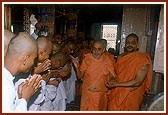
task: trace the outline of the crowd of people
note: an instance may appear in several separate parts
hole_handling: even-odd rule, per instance
[[[152,65],[150,57],[148,54],[138,51],[138,43],[139,39],[137,35],[132,33],[126,37],[125,48],[125,52],[118,55],[116,59],[114,55],[106,50],[107,42],[105,39],[96,40],[92,39],[88,40],[82,40],[69,38],[65,35],[56,34],[51,38],[44,36],[39,36],[38,38],[34,38],[29,33],[21,32],[17,35],[15,35],[8,30],[4,30],[4,54],[3,83],[3,111],[7,112],[10,111],[66,111],[66,105],[74,101],[77,94],[82,96],[81,97],[80,111],[138,111],[143,99],[144,93],[150,90],[152,74]],[[76,89],[76,85],[81,88]]]

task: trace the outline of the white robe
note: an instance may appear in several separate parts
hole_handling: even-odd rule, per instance
[[[57,89],[57,93],[56,97],[52,102],[52,103],[54,106],[54,111],[65,111],[66,109],[66,102],[67,96],[66,95],[64,86],[62,80],[61,81],[58,86]]]
[[[30,111],[41,111],[41,106],[44,101],[45,101],[45,97],[46,83],[44,80],[42,80],[41,85],[41,89],[35,93],[35,96],[32,96],[30,100],[30,105],[28,109]]]
[[[65,103],[70,103],[70,102],[75,100],[75,94],[76,88],[75,87],[75,83],[77,79],[76,77],[76,73],[72,64],[71,65],[71,74],[69,78],[63,81],[63,83],[64,85],[67,98],[67,102]]]
[[[28,110],[31,111],[40,111],[41,109],[41,104],[44,102],[45,96],[46,82],[43,80],[42,79],[41,85],[41,89],[38,90],[30,99],[28,103]],[[16,89],[18,89],[18,87],[23,81],[24,83],[26,79],[19,79],[15,84]],[[28,76],[31,77],[31,75]]]
[[[41,111],[65,111],[66,107],[66,101],[65,103],[66,97],[65,90],[63,85],[62,80],[61,81],[57,87],[53,85],[46,85],[45,96],[45,100],[41,107]],[[51,80],[53,80],[52,78]]]
[[[2,98],[3,103],[2,104],[2,112],[18,111],[27,111],[27,104],[26,100],[22,98],[23,99],[18,99],[18,95],[17,91],[13,82],[14,77],[11,74],[6,68],[3,68],[3,83],[2,87],[3,85],[2,89],[3,93]]]

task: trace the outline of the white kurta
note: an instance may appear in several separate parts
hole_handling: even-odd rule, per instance
[[[75,87],[75,83],[77,79],[76,77],[76,73],[72,64],[71,65],[71,74],[69,78],[64,81],[63,81],[66,93],[67,99],[67,103],[71,103],[70,102],[75,100],[75,92],[76,88]]]
[[[3,73],[4,71],[3,76],[3,90],[2,88],[3,92],[2,101],[3,101],[2,105],[3,109],[2,110],[3,112],[16,111],[27,111],[27,104],[26,100],[22,98],[23,99],[18,99],[18,94],[16,88],[15,90],[15,86],[13,82],[14,77],[11,74],[6,68],[3,68]]]

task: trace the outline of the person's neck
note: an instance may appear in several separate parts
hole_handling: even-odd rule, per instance
[[[10,59],[6,56],[5,60],[4,61],[4,67],[11,73],[13,77],[19,73],[18,66],[19,68],[18,63],[15,62],[17,61],[11,61],[14,59]]]
[[[130,54],[138,51],[127,52],[129,51],[125,52],[127,56],[127,54]]]

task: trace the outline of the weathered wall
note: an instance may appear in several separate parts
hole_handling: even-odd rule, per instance
[[[125,42],[125,38],[128,34],[133,33],[137,34],[139,37],[139,50],[145,52],[146,52],[147,39],[146,34],[146,27],[147,11],[147,7],[144,5],[124,5],[123,10],[122,28],[121,31],[121,38],[120,53],[123,53],[124,51]]]

